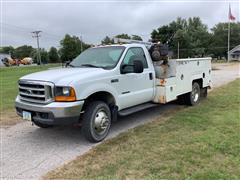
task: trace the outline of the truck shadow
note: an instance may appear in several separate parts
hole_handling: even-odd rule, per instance
[[[77,146],[81,145],[82,146],[86,146],[93,145],[93,143],[89,143],[83,136],[81,132],[81,127],[73,126],[61,126],[45,129],[39,128],[33,125],[33,130],[25,134],[23,138],[27,138],[31,137],[31,142],[35,144],[46,144],[49,146],[70,146],[75,144]],[[133,114],[123,117],[119,117],[117,121],[112,123],[111,129],[107,139],[117,136],[117,135],[130,129],[154,120],[160,118],[163,113],[184,107],[174,102],[164,105],[162,105],[143,110]]]

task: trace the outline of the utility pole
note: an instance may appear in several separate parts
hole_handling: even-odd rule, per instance
[[[40,33],[43,31],[33,31],[32,34],[33,32],[33,36],[32,37],[37,39],[37,61],[41,66],[41,58],[39,45],[39,41]]]
[[[179,54],[180,56],[179,52],[180,54],[179,49],[179,40],[178,43],[178,60],[179,58]]]

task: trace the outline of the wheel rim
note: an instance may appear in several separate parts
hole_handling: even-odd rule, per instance
[[[94,129],[97,134],[100,135],[104,134],[107,130],[110,123],[109,124],[109,119],[107,113],[103,110],[102,109],[100,110],[96,113],[93,126],[94,126]]]
[[[194,102],[197,102],[199,98],[199,92],[197,87],[194,87],[192,93],[192,98]]]

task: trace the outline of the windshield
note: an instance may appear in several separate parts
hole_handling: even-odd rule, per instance
[[[110,47],[106,47],[92,48],[88,49],[83,52],[73,60],[70,64],[71,67],[96,67],[109,69],[114,68],[117,64],[125,48],[126,47],[120,46],[112,46]]]

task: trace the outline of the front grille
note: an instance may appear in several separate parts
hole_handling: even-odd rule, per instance
[[[53,84],[51,83],[46,82],[30,81],[19,81],[19,95],[21,100],[23,101],[35,103],[46,104],[52,101],[53,99]]]

